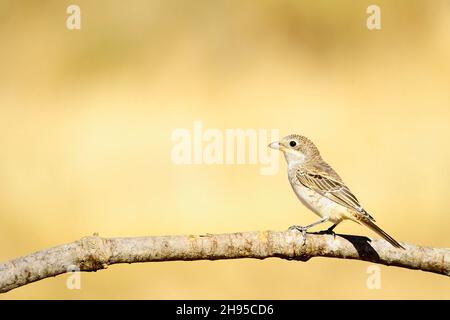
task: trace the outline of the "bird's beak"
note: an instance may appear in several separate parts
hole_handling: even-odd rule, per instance
[[[272,142],[272,143],[268,145],[268,147],[274,149],[279,150],[281,146],[279,142],[280,141],[275,141],[277,142]]]

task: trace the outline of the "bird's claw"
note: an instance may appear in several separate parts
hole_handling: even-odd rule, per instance
[[[336,234],[333,230],[327,229],[325,230],[319,231],[318,234],[322,234],[331,235],[335,238],[334,239],[336,238]]]
[[[301,232],[303,240],[303,245],[307,244],[306,243],[306,235],[308,228],[302,226],[296,225],[294,225],[289,227],[289,230],[295,230]]]

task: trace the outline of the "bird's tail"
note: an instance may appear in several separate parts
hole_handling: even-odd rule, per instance
[[[387,241],[392,245],[397,248],[405,249],[404,247],[393,238],[380,228],[370,219],[361,219],[360,222],[375,232]]]

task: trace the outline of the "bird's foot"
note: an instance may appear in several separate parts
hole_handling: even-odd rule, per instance
[[[318,232],[318,234],[322,234],[331,235],[335,238],[336,238],[336,234],[330,227],[329,229],[323,230]]]
[[[297,225],[294,225],[289,227],[289,230],[295,230],[301,232],[303,240],[303,245],[307,244],[306,243],[306,235],[308,228],[306,227],[301,226]]]

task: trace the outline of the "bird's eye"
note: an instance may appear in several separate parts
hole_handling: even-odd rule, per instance
[[[292,140],[292,142],[291,140],[289,144],[291,147],[295,147],[296,146],[296,142]]]

